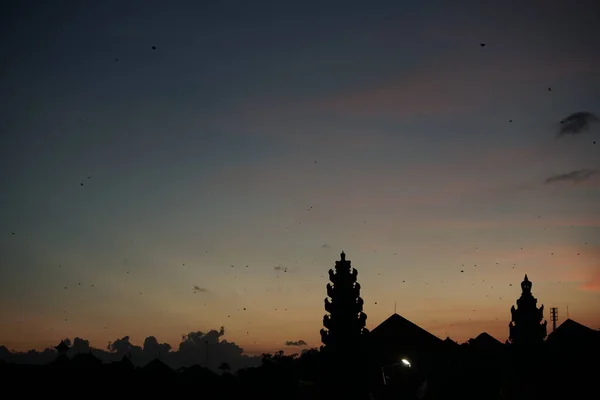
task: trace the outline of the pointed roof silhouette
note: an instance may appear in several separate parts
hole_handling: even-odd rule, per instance
[[[494,345],[498,344],[503,345],[503,343],[486,332],[483,332],[474,339],[483,344],[489,344]]]
[[[216,379],[219,375],[207,368],[203,367],[199,365],[195,365],[184,369],[181,374],[184,378],[196,380],[211,380]]]
[[[575,340],[588,339],[600,340],[600,332],[586,326],[570,319],[566,319],[561,325],[556,328],[556,330],[548,335],[547,342],[567,342]]]
[[[423,344],[433,343],[440,344],[443,342],[441,339],[396,313],[394,313],[379,325],[371,331],[371,337],[376,338],[384,338],[388,339],[403,338],[415,340]]]
[[[455,347],[459,346],[458,343],[453,340],[449,337],[445,337],[447,338],[443,340],[444,344],[448,345],[449,346],[453,346],[451,347],[457,346]]]
[[[118,363],[120,367],[129,369],[133,369],[134,367],[134,366],[129,356],[126,355],[122,357],[122,358]]]
[[[71,348],[64,342],[66,341],[62,340],[61,341],[58,345],[54,347],[59,353],[68,351]]]
[[[146,372],[147,372],[170,373],[175,371],[168,366],[163,362],[159,359],[157,358],[145,365],[142,369]]]

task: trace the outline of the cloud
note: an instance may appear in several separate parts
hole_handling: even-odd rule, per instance
[[[580,286],[580,289],[584,291],[591,292],[600,293],[600,272],[596,272],[595,274],[588,278],[588,279],[584,284]],[[598,270],[600,271],[600,267]]]
[[[143,352],[148,355],[154,357],[152,358],[158,357],[162,354],[166,354],[173,348],[167,343],[159,343],[157,339],[153,336],[148,336],[144,341],[143,348]]]
[[[573,135],[577,135],[582,133],[588,131],[592,123],[600,121],[593,113],[588,112],[578,112],[571,114],[559,122],[562,124],[561,125],[558,136]]]
[[[203,292],[205,293],[209,291],[205,288],[202,288],[196,285],[193,286],[193,291],[196,292]]]
[[[91,349],[89,341],[78,337],[73,338],[73,343],[70,350],[76,353],[87,353],[91,351]]]
[[[287,268],[280,266],[276,266],[275,265],[274,270],[279,271],[287,272],[288,270]]]
[[[125,337],[118,339],[113,342],[109,342],[107,348],[110,352],[123,355],[131,353],[139,353],[142,349],[141,347],[133,345],[130,341],[130,336],[125,336]]]
[[[182,339],[177,350],[173,350],[172,346],[167,343],[160,343],[155,336],[148,336],[144,341],[142,346],[132,344],[128,335],[108,343],[107,350],[91,347],[88,340],[77,337],[73,340],[65,339],[66,344],[73,345],[67,354],[72,357],[79,353],[91,353],[102,361],[109,362],[118,361],[124,356],[130,356],[135,366],[143,366],[154,359],[159,358],[174,370],[183,366],[188,367],[199,364],[218,372],[218,366],[225,362],[231,366],[232,370],[259,365],[261,357],[245,355],[243,349],[235,343],[223,339],[226,328],[222,327],[218,330],[211,330],[207,332],[197,331],[182,335]],[[56,357],[56,351],[52,348],[48,348],[42,351],[32,350],[25,352],[10,351],[4,346],[0,346],[0,359],[10,362],[29,364],[43,364],[53,361]]]
[[[307,343],[303,340],[299,340],[297,341],[286,341],[285,344],[287,346],[307,346]]]
[[[553,175],[546,179],[545,182],[547,184],[566,181],[577,183],[589,179],[600,171],[589,169],[579,169],[581,170],[576,170],[566,173]]]

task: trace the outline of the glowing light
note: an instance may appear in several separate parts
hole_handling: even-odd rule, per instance
[[[411,367],[411,363],[407,360],[406,359],[402,359],[401,362],[406,366]]]

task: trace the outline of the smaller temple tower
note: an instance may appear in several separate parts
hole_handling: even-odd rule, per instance
[[[541,344],[547,335],[547,321],[545,321],[543,316],[544,306],[537,308],[537,300],[531,293],[532,284],[526,274],[522,283],[521,282],[522,293],[519,299],[517,299],[517,309],[513,305],[511,308],[512,319],[509,325],[509,340],[511,344],[527,346]]]

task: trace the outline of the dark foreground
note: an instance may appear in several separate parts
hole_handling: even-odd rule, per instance
[[[528,349],[517,353],[508,348],[494,353],[465,348],[441,355],[436,365],[419,368],[415,365],[386,368],[366,366],[359,375],[348,372],[326,370],[322,355],[316,350],[308,352],[299,357],[280,354],[264,356],[260,366],[229,373],[225,365],[221,374],[198,366],[173,370],[157,359],[142,368],[135,367],[127,357],[116,363],[103,363],[90,354],[79,354],[72,358],[62,357],[47,365],[23,365],[0,362],[0,373],[3,389],[19,397],[44,396],[58,396],[63,398],[100,397],[107,398],[192,396],[199,399],[356,399],[571,399],[597,398],[600,372],[596,349],[572,349],[560,351],[544,349]]]

